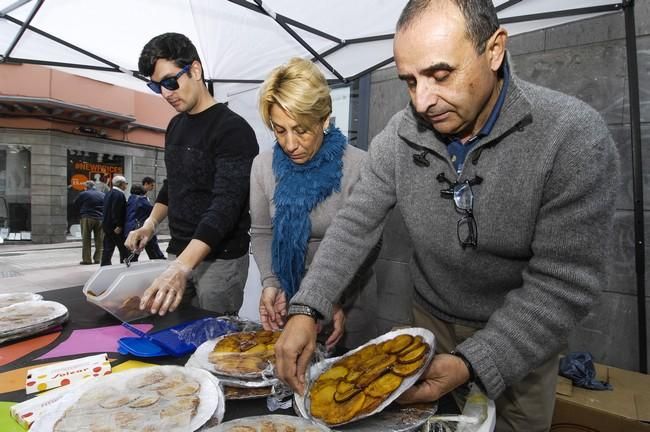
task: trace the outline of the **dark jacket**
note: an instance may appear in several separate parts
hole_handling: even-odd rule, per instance
[[[102,220],[103,218],[104,194],[94,189],[90,189],[82,192],[74,199],[74,206],[79,209],[81,218],[88,218]]]
[[[139,195],[131,194],[127,202],[126,209],[126,222],[124,235],[127,237],[128,233],[142,226],[144,222],[149,216],[153,208],[153,206],[145,195]]]
[[[114,187],[105,195],[104,204],[104,211],[102,224],[105,232],[112,232],[116,227],[120,227],[124,228],[126,216],[126,199],[124,193]]]

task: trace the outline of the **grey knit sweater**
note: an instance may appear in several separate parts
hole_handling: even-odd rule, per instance
[[[478,227],[478,249],[461,248],[457,236],[457,222],[461,217],[450,200],[441,197],[440,190],[447,187],[435,179],[440,172],[450,179],[457,177],[444,143],[407,108],[396,114],[372,143],[368,163],[363,167],[360,180],[347,203],[329,229],[293,302],[308,305],[329,317],[333,301],[348,282],[364,254],[379,238],[389,209],[399,207],[414,246],[411,270],[415,288],[415,300],[437,318],[481,329],[456,348],[469,360],[491,398],[497,398],[506,386],[515,383],[563,347],[571,331],[585,317],[604,286],[618,178],[618,152],[602,119],[592,108],[575,98],[521,81],[513,74],[502,111],[491,133],[471,150],[458,180],[480,176],[485,180],[474,188],[474,213]],[[416,152],[407,142],[431,149],[429,168],[414,165],[412,157]]]
[[[252,253],[260,272],[262,287],[282,287],[272,268],[272,244],[273,226],[272,221],[275,214],[274,198],[276,182],[272,167],[273,150],[260,153],[254,160],[251,173],[250,200]],[[337,299],[343,306],[346,313],[346,322],[345,333],[342,342],[345,347],[353,348],[376,336],[375,310],[376,306],[376,281],[372,265],[379,251],[375,248],[371,248],[370,255],[354,281],[348,285],[343,299]],[[310,212],[311,230],[305,263],[308,268],[324,236],[336,214],[351,194],[359,179],[360,167],[367,156],[366,152],[347,144],[343,157],[343,173],[340,190],[332,194]]]

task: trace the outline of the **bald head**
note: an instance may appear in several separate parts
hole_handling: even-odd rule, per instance
[[[396,27],[396,32],[399,33],[407,28],[420,18],[431,8],[443,9],[447,7],[453,7],[460,10],[465,20],[465,28],[468,37],[474,45],[478,54],[482,53],[485,49],[485,43],[490,37],[499,27],[497,15],[492,0],[410,0],[404,8],[398,20]]]

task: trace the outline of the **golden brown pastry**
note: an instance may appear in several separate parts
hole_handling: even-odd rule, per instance
[[[309,408],[311,415],[330,425],[336,425],[348,422],[359,416],[373,412],[400,387],[404,379],[423,369],[430,348],[421,336],[402,334],[379,344],[369,344],[356,352],[340,359],[318,377],[308,388]]]

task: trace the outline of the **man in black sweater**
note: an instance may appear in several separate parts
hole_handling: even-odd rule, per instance
[[[95,183],[90,180],[85,182],[85,190],[78,195],[74,202],[74,207],[79,208],[80,216],[80,223],[82,239],[82,258],[81,265],[90,265],[99,263],[102,255],[102,241],[103,243],[102,228],[104,193],[100,192],[95,189]],[[95,240],[95,252],[91,261],[92,236]]]
[[[111,179],[112,187],[110,191],[105,194],[104,203],[104,210],[102,224],[104,233],[103,250],[101,262],[101,266],[111,265],[112,256],[116,247],[118,248],[121,264],[129,253],[124,243],[124,228],[126,217],[126,198],[124,192],[128,185],[126,178],[120,175],[116,175]]]
[[[167,251],[173,261],[165,272],[155,280],[142,297],[141,309],[150,308],[152,313],[164,314],[175,309],[180,303],[188,286],[195,289],[197,306],[223,314],[236,314],[243,303],[243,292],[248,272],[250,218],[248,208],[249,180],[252,161],[259,151],[254,132],[245,120],[222,104],[215,101],[204,84],[202,65],[195,47],[186,36],[175,33],[166,33],[153,38],[143,49],[139,61],[139,71],[152,79],[147,86],[160,95],[179,112],[168,124],[165,143],[165,161],[167,169],[167,181],[160,190],[151,215],[141,228],[130,233],[126,243],[131,250],[141,251],[155,232],[158,225],[164,218],[168,217],[171,239]]]

